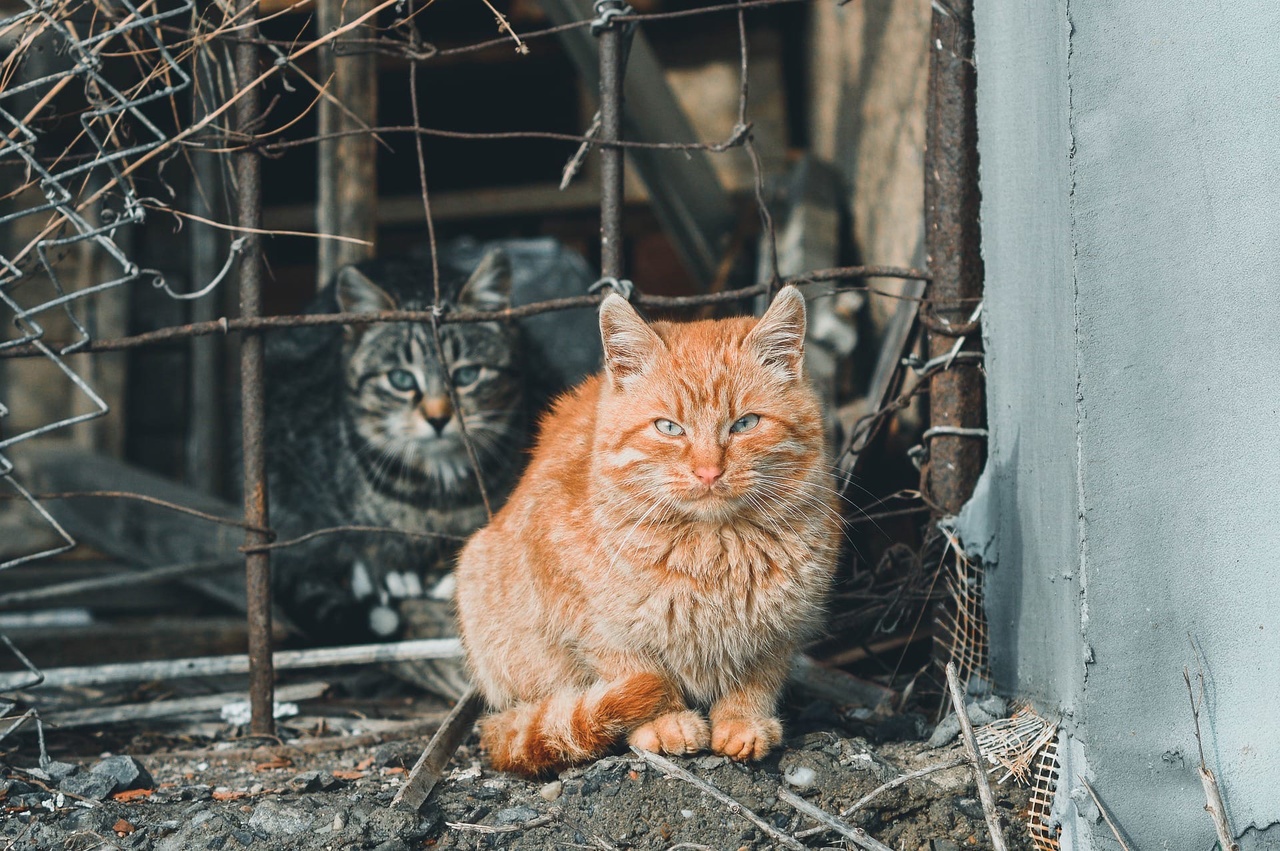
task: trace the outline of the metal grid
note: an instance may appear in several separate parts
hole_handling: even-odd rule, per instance
[[[641,306],[666,309],[742,301],[769,294],[785,283],[832,282],[838,289],[866,289],[851,282],[871,276],[929,280],[921,270],[875,266],[820,269],[783,279],[778,273],[773,228],[748,114],[746,13],[752,9],[805,0],[752,0],[660,14],[636,14],[618,0],[597,1],[594,17],[517,36],[500,16],[501,38],[442,51],[420,41],[410,21],[417,12],[402,0],[387,0],[312,41],[283,44],[258,37],[256,0],[198,8],[190,2],[166,11],[121,0],[24,0],[29,8],[0,25],[16,46],[0,67],[0,114],[10,129],[0,148],[0,168],[17,168],[25,175],[21,186],[5,196],[16,210],[0,215],[0,225],[27,219],[36,223],[36,235],[10,256],[0,256],[0,299],[20,333],[0,343],[0,357],[40,357],[57,366],[94,409],[0,438],[0,477],[59,534],[62,544],[0,563],[0,570],[69,550],[76,543],[17,480],[3,451],[14,444],[106,414],[109,407],[65,361],[73,353],[118,351],[175,339],[242,331],[246,502],[243,520],[227,521],[246,528],[249,594],[254,733],[271,731],[269,550],[297,542],[272,542],[265,510],[261,418],[250,397],[261,392],[260,332],[283,327],[405,321],[430,323],[439,341],[439,326],[452,322],[508,320],[532,314],[598,304],[600,293],[484,313],[445,313],[438,304],[426,311],[260,317],[256,309],[261,206],[255,173],[261,155],[319,142],[320,137],[283,141],[261,135],[262,119],[255,99],[267,79],[292,71],[317,86],[294,61],[384,14],[395,16],[373,39],[373,49],[410,58],[410,85],[418,62],[504,43],[517,45],[583,27],[600,37],[601,128],[581,136],[540,132],[471,133],[423,127],[415,114],[412,126],[365,128],[362,132],[409,134],[417,143],[424,222],[437,255],[422,137],[553,139],[599,149],[602,157],[602,285],[622,291]],[[627,149],[698,150],[717,153],[743,147],[751,159],[768,275],[757,284],[740,290],[685,297],[632,296],[621,261],[622,154]],[[717,13],[737,15],[741,74],[737,125],[730,137],[715,143],[626,141],[620,137],[620,84],[625,72],[626,28],[657,20]],[[163,169],[187,148],[217,149],[235,162],[236,222],[219,225],[237,233],[219,275],[185,293],[174,292],[158,272],[138,268],[119,239],[151,209],[201,221],[168,201],[145,194],[142,185],[167,188]],[[238,264],[242,311],[237,318],[193,323],[124,338],[95,339],[92,333],[92,295],[143,280],[177,299],[209,296]],[[193,85],[183,63],[205,62],[217,91],[200,93],[209,110],[167,135],[143,109]],[[77,115],[81,130],[63,151],[45,151],[38,120],[63,91],[84,93]],[[89,242],[111,259],[113,272],[107,281],[72,290],[59,279],[59,264],[72,247]],[[75,328],[74,339],[50,341],[38,317],[57,308]],[[37,44],[70,61],[68,67],[41,69],[32,58]],[[123,89],[113,86],[113,66],[132,62],[138,81]],[[951,345],[957,331],[932,313],[925,318]],[[955,8],[934,6],[935,27],[955,24]],[[896,401],[867,417],[873,424],[903,405]],[[945,306],[970,311],[964,295],[951,293]],[[961,215],[960,207],[929,213],[934,217]],[[982,661],[973,658],[961,671],[981,670]],[[945,180],[977,180],[960,170]],[[931,106],[931,120],[946,120],[940,109]],[[258,65],[263,55],[276,57],[270,65]],[[9,412],[0,402],[0,427]],[[965,48],[949,38],[948,51]]]

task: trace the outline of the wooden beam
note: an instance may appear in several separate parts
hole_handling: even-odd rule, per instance
[[[376,240],[377,210],[377,143],[372,134],[362,133],[321,140],[318,144],[318,199],[316,210],[318,232],[353,237],[367,241],[369,246],[333,240],[317,240],[317,286],[325,286],[339,267],[373,257]],[[367,49],[354,50],[340,38],[319,51],[320,83],[328,81],[328,91],[338,103],[325,98],[318,105],[319,135],[376,126],[378,97],[377,53]],[[371,10],[374,5],[373,0],[319,0],[317,7],[318,33],[325,34]],[[372,26],[362,26],[349,33],[352,39],[371,39],[377,34]]]
[[[655,213],[695,279],[705,288],[713,279],[724,247],[735,221],[734,208],[705,151],[664,151],[629,148],[627,156],[649,191]],[[642,30],[633,33],[624,81],[623,135],[628,141],[659,142],[698,142],[689,120],[668,85],[662,67]],[[588,28],[579,28],[562,33],[560,39],[589,91],[598,91],[598,43]],[[556,25],[594,18],[591,0],[542,0],[541,5]]]

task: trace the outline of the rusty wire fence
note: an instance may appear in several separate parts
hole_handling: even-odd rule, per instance
[[[838,447],[838,469],[848,476],[882,424],[924,392],[931,396],[931,421],[923,439],[921,500],[939,517],[953,515],[971,490],[983,458],[980,323],[981,263],[978,253],[971,24],[966,3],[934,3],[926,175],[926,241],[930,271],[880,266],[825,268],[785,277],[779,274],[775,230],[752,130],[748,81],[750,54],[746,17],[755,9],[814,0],[753,0],[639,15],[619,0],[598,0],[588,18],[520,34],[497,11],[498,36],[480,43],[440,50],[422,40],[414,20],[429,5],[385,0],[307,40],[283,42],[260,37],[258,1],[161,4],[128,0],[23,0],[27,8],[0,24],[0,115],[5,133],[0,145],[0,226],[25,237],[0,256],[0,314],[16,331],[0,339],[0,358],[41,358],[82,398],[78,412],[9,433],[3,426],[11,412],[0,397],[0,477],[14,499],[51,529],[59,542],[0,562],[0,570],[67,552],[77,544],[17,476],[6,452],[20,443],[108,414],[109,408],[72,358],[210,335],[240,334],[244,506],[241,518],[201,517],[245,529],[252,732],[267,735],[273,730],[270,552],[299,542],[275,540],[267,514],[263,409],[263,334],[278,328],[416,321],[430,326],[439,351],[441,325],[458,322],[501,321],[598,304],[607,288],[621,291],[643,308],[681,309],[766,298],[784,284],[824,283],[832,291],[865,290],[874,276],[930,282],[926,297],[906,296],[929,339],[928,358],[909,358],[915,330],[885,344],[894,368],[872,393],[872,408]],[[276,232],[262,228],[261,165],[264,157],[346,136],[371,134],[408,139],[416,149],[423,220],[439,287],[437,249],[424,138],[552,140],[566,144],[572,170],[589,149],[600,155],[601,277],[590,293],[495,311],[454,313],[437,300],[429,311],[262,316],[262,237]],[[654,296],[633,289],[622,260],[623,156],[646,149],[722,153],[742,148],[751,162],[764,272],[753,286],[690,296]],[[472,132],[423,126],[418,109],[416,70],[435,59],[505,44],[523,54],[534,41],[586,29],[598,39],[600,114],[590,130],[580,135],[534,131]],[[728,137],[714,142],[624,140],[622,90],[631,30],[652,21],[714,14],[736,16],[739,77],[736,126]],[[407,60],[414,123],[323,132],[307,138],[286,138],[284,131],[301,116],[272,117],[261,101],[267,82],[286,80],[315,89],[311,109],[328,93],[297,61],[343,43]],[[218,260],[216,274],[180,292],[157,270],[142,268],[131,257],[129,234],[148,216],[168,215],[224,229],[235,236]],[[119,287],[151,287],[176,300],[203,300],[232,285],[238,288],[240,314],[120,337],[96,333],[95,296]],[[185,210],[171,183],[196,153],[221,157],[235,212],[221,222],[205,207]],[[985,631],[980,604],[964,598],[944,652],[971,677],[985,673]],[[62,92],[78,92],[83,105],[70,116],[78,127],[51,150],[45,131]],[[88,246],[105,258],[89,280],[68,273]],[[43,674],[4,638],[30,675],[20,687],[38,685]],[[174,122],[168,131],[147,115],[158,104],[172,109]],[[71,336],[54,340],[46,329],[55,313]],[[30,709],[0,733],[0,740],[37,716]],[[202,108],[179,119],[179,98],[198,100]],[[921,380],[904,393],[900,375],[913,366]],[[463,426],[462,436],[478,472],[478,456]],[[307,538],[352,530],[316,529]],[[145,498],[135,494],[103,494],[104,498]]]

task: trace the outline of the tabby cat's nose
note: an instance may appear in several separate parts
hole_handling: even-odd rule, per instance
[[[420,405],[420,412],[423,417],[433,428],[437,436],[441,435],[444,429],[452,417],[453,413],[452,404],[447,396],[428,395],[424,397]]]

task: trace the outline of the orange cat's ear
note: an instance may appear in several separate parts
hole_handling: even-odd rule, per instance
[[[600,310],[600,325],[606,371],[615,388],[620,388],[626,380],[642,371],[656,353],[664,344],[627,301],[617,293],[612,293],[602,302]]]
[[[779,290],[768,310],[744,340],[743,346],[755,351],[765,365],[780,372],[787,378],[799,378],[802,368],[806,322],[806,310],[804,298],[795,286],[787,286]]]

